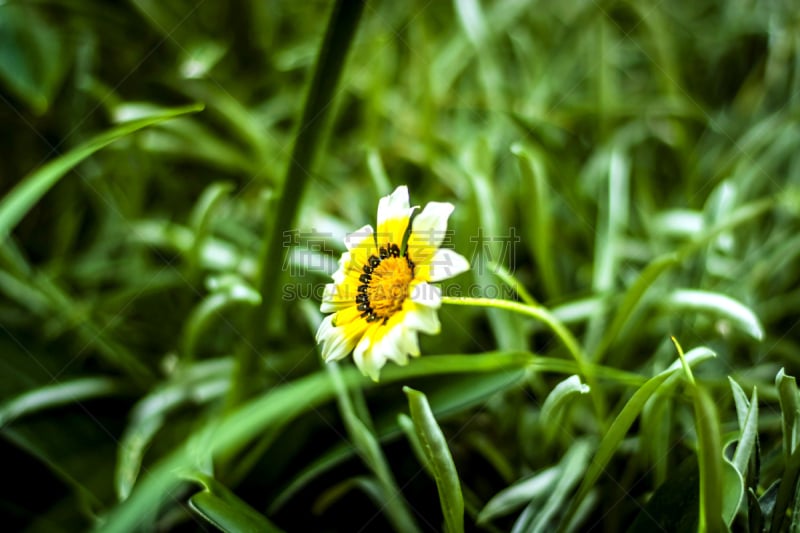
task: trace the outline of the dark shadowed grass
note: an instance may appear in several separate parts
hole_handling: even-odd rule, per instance
[[[397,2],[80,2],[50,0],[0,4],[0,295],[0,448],[6,473],[0,493],[6,530],[487,531],[789,531],[800,525],[798,389],[800,308],[800,73],[797,11],[792,3],[473,0]],[[414,205],[447,200],[455,205],[445,242],[470,260],[471,270],[443,284],[442,333],[421,338],[422,357],[404,367],[386,366],[377,384],[359,374],[348,359],[326,369],[314,341],[322,290],[344,249],[343,235],[375,220],[378,199],[406,183]]]

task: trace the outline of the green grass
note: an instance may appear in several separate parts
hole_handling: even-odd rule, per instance
[[[0,5],[0,454],[0,521],[8,531],[653,531],[787,531],[800,529],[800,399],[795,378],[800,369],[800,16],[792,3],[473,0],[393,2],[261,2],[11,0]],[[359,373],[350,359],[326,367],[314,342],[322,290],[344,249],[343,235],[375,220],[378,199],[405,183],[414,206],[440,200],[455,204],[446,244],[471,260],[472,270],[443,283],[442,333],[421,338],[422,356],[404,367],[388,364],[377,384]]]

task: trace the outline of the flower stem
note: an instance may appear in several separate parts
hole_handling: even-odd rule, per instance
[[[580,345],[572,333],[553,315],[544,307],[536,305],[528,305],[515,301],[487,298],[453,297],[443,296],[442,303],[452,305],[495,308],[509,311],[535,318],[546,324],[563,343],[577,364],[579,371],[584,377],[590,388],[596,412],[599,418],[600,423],[604,424],[606,411],[605,400],[594,378],[594,374]]]

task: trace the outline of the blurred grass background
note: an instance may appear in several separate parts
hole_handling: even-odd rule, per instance
[[[4,472],[0,502],[6,530],[310,531],[459,530],[457,502],[462,501],[466,530],[509,531],[664,529],[783,531],[798,526],[798,396],[800,283],[800,12],[792,2],[712,1],[684,2],[476,0],[365,3],[351,42],[323,42],[333,2],[9,0],[0,4],[0,447]],[[446,294],[516,299],[549,312],[574,335],[591,368],[576,366],[558,334],[536,320],[498,309],[444,306],[442,335],[422,338],[423,357],[372,385],[349,367],[324,368],[314,345],[321,290],[343,249],[343,235],[375,220],[376,201],[402,183],[409,185],[413,205],[433,200],[454,202],[451,246],[472,260],[473,271],[445,284]],[[295,163],[304,183],[284,182],[299,132],[318,133],[320,144]],[[325,104],[300,124],[315,71]],[[450,452],[427,457],[419,441],[445,443]],[[674,335],[696,367],[680,369]],[[334,58],[347,55],[346,67],[323,69]]]

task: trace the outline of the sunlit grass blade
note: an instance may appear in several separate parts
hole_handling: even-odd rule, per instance
[[[684,310],[701,311],[717,315],[728,320],[734,325],[757,340],[762,340],[764,335],[763,328],[753,311],[734,299],[722,294],[696,290],[681,289],[668,294],[664,300],[664,305],[675,310]]]
[[[31,390],[0,404],[0,427],[10,424],[17,418],[51,408],[101,397],[130,394],[133,390],[130,385],[112,378],[102,377],[86,377],[54,384]]]
[[[416,432],[424,451],[428,467],[434,474],[445,523],[445,531],[452,533],[464,532],[464,504],[460,481],[446,439],[434,417],[427,400],[424,394],[408,387],[403,387],[409,402],[409,407]]]

